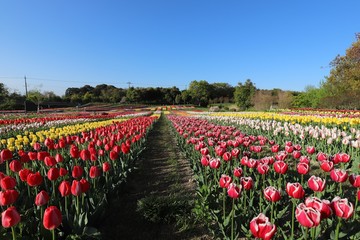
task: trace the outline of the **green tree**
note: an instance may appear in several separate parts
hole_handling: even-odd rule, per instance
[[[45,97],[39,90],[30,90],[28,93],[27,99],[37,105],[37,112],[39,112],[40,108],[40,104],[44,101]]]
[[[323,98],[322,102],[326,103],[329,107],[340,108],[360,108],[360,40],[360,32],[356,36],[356,41],[346,50],[346,54],[343,56],[338,55],[330,64],[332,68],[329,75],[323,85],[324,91],[326,92],[326,96]]]
[[[247,79],[245,83],[243,85],[240,81],[238,84],[235,88],[234,96],[235,100],[235,102],[240,109],[245,110],[249,109],[252,105],[253,107],[252,101],[252,97],[254,96],[256,89],[255,85],[254,85],[250,79]]]
[[[138,88],[131,87],[127,90],[126,95],[127,101],[131,103],[139,103],[139,102],[141,98],[140,89]]]
[[[211,88],[209,83],[207,81],[203,80],[197,81],[195,80],[190,83],[188,91],[189,95],[190,95],[193,102],[193,104],[200,106],[207,106],[209,101]]]
[[[325,89],[320,87],[321,88],[316,88],[315,86],[309,85],[310,86],[306,86],[304,92],[299,93],[298,95],[294,97],[292,104],[293,107],[304,108],[306,107],[315,108],[321,107],[321,102],[325,95]]]
[[[181,100],[182,100],[181,95],[182,94],[177,94],[175,98],[175,102],[177,105],[180,104]]]

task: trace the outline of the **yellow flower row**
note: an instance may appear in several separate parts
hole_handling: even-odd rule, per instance
[[[256,119],[269,120],[284,121],[289,122],[293,124],[297,123],[302,124],[312,124],[312,123],[328,125],[349,125],[351,126],[360,125],[360,118],[351,118],[345,117],[347,118],[324,117],[312,115],[305,116],[295,115],[288,115],[279,113],[257,112],[241,112],[237,113],[212,113],[211,116],[217,116],[234,117],[245,118]]]
[[[80,124],[70,125],[65,126],[57,128],[53,127],[49,129],[35,132],[31,132],[25,131],[23,135],[17,135],[16,138],[1,139],[1,148],[7,148],[12,151],[22,149],[26,146],[32,145],[37,142],[44,142],[48,138],[55,140],[60,138],[64,136],[74,135],[101,127],[105,126],[110,125],[114,122],[120,122],[126,119],[112,119],[108,120],[96,122],[88,122]]]

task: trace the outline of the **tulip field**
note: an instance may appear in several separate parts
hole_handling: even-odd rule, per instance
[[[194,215],[207,226],[216,239],[360,239],[360,221],[358,201],[360,194],[360,113],[355,111],[332,112],[311,110],[272,112],[223,112],[215,113],[192,111],[183,111],[167,107],[161,114],[169,121],[178,145],[191,165],[197,185],[197,199],[193,208]],[[99,233],[91,224],[102,218],[108,202],[109,193],[116,191],[119,185],[124,184],[136,161],[145,147],[147,134],[160,116],[161,111],[111,113],[104,115],[85,115],[69,114],[40,116],[4,115],[0,116],[0,196],[1,216],[0,239],[101,239]]]
[[[117,186],[125,181],[128,173],[134,166],[134,161],[143,150],[146,135],[159,115],[151,112],[140,112],[131,114],[112,114],[91,116],[75,115],[62,116],[32,117],[4,116],[0,121],[1,140],[0,145],[0,182],[1,186],[0,197],[2,227],[0,229],[0,239],[87,239],[96,238],[99,233],[88,224],[102,216],[107,200],[108,193],[115,190]]]
[[[196,204],[194,211],[203,218],[214,235],[222,239],[249,239],[253,238],[264,239],[360,239],[360,235],[358,199],[360,198],[360,120],[358,112],[337,115],[314,111],[307,113],[294,112],[260,113],[255,112],[233,113],[208,113],[186,112],[168,116],[177,134],[178,142],[192,165],[198,184],[197,194],[199,198]]]

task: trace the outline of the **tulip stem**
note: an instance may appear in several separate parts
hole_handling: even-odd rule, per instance
[[[57,198],[54,196],[56,195],[55,188],[55,181],[54,180],[50,182],[52,182],[52,193],[53,199]]]
[[[311,236],[312,240],[317,239],[315,238],[316,232],[317,227],[316,226],[312,228],[311,232]]]
[[[353,220],[357,219],[356,218],[356,214],[358,202],[358,198],[356,194],[355,207],[354,206]]]
[[[68,196],[65,196],[65,209],[67,220],[69,220],[68,211]]]
[[[51,230],[52,234],[52,240],[56,240],[55,231],[55,229],[53,229]]]
[[[9,177],[10,175],[9,164],[9,160],[4,161],[6,162],[6,173]]]
[[[233,198],[232,205],[232,214],[231,218],[232,216],[231,229],[231,240],[235,239],[234,238],[234,217],[235,213],[234,204],[235,198]]]
[[[339,239],[339,232],[341,224],[341,219],[342,218],[338,217],[338,223],[336,229],[335,235],[335,239]]]
[[[292,200],[293,205],[292,208],[292,215],[291,230],[291,238],[289,239],[294,239],[294,217],[296,204],[295,201],[297,200],[293,199]]]
[[[77,217],[79,217],[79,196],[76,196],[76,209]]]
[[[223,221],[225,221],[226,215],[226,188],[223,188]]]
[[[15,229],[14,227],[11,227],[12,231],[12,239],[15,240],[16,240],[16,236]]]
[[[247,192],[245,189],[244,193],[243,202],[243,208],[245,211],[246,207],[247,196]]]
[[[274,219],[273,215],[274,209],[274,201],[271,201],[271,220],[270,218],[271,223],[274,223],[273,219]]]
[[[308,238],[308,234],[309,228],[308,227],[304,227],[305,229],[305,238],[303,239],[307,240]]]

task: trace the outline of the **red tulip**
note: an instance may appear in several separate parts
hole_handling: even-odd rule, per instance
[[[299,162],[304,163],[309,165],[310,163],[310,159],[306,156],[304,155],[299,158]]]
[[[328,156],[324,153],[323,152],[319,152],[317,155],[317,160],[320,161],[328,160]]]
[[[209,162],[209,164],[210,168],[214,169],[218,169],[220,167],[221,163],[219,158],[211,158]]]
[[[287,146],[287,144],[285,147],[285,151],[288,153],[292,153],[294,151],[294,147],[292,146]]]
[[[269,165],[265,164],[260,164],[262,163],[258,164],[257,169],[257,171],[260,173],[258,174],[264,175],[268,173],[269,169]]]
[[[5,161],[10,160],[13,156],[12,152],[8,149],[3,149],[0,153],[0,163],[4,162]]]
[[[350,161],[351,157],[351,156],[345,153],[338,153],[333,156],[333,160],[334,164],[337,164],[341,162],[346,163]]]
[[[325,189],[326,181],[327,180],[322,179],[319,177],[312,175],[308,180],[308,184],[309,188],[313,190],[315,192],[321,192]]]
[[[290,197],[297,199],[300,199],[304,197],[305,193],[304,189],[303,188],[300,184],[301,183],[287,183],[286,187],[286,191]]]
[[[310,154],[314,154],[316,150],[314,146],[307,146],[306,149],[307,153]]]
[[[331,206],[336,216],[341,217],[339,218],[347,219],[351,217],[354,212],[354,208],[352,203],[347,200],[349,199],[346,198],[342,199],[338,196],[336,196],[331,202]]]
[[[66,176],[68,174],[68,170],[62,167],[59,169],[59,175],[62,176]]]
[[[202,167],[203,166],[208,166],[209,164],[210,156],[208,155],[202,155],[201,160]]]
[[[48,203],[49,199],[49,196],[47,192],[43,190],[39,192],[36,196],[35,201],[35,205],[40,206],[42,206]]]
[[[284,151],[279,152],[277,155],[275,155],[276,160],[283,161],[287,158],[287,153]]]
[[[253,185],[253,179],[250,177],[241,177],[240,180],[242,186],[245,190],[249,190],[252,189]]]
[[[349,177],[349,181],[351,184],[353,186],[357,188],[360,188],[360,175],[351,174]]]
[[[264,192],[264,195],[267,200],[272,202],[276,202],[280,200],[281,199],[281,195],[279,189],[278,191],[275,187],[271,186],[268,186],[270,187],[265,188],[263,192]]]
[[[37,153],[37,159],[40,161],[44,161],[47,156],[51,156],[50,155],[48,152],[44,151],[41,151]]]
[[[3,212],[2,213],[2,226],[5,228],[13,227],[19,223],[21,219],[20,215],[14,206],[8,208]]]
[[[80,178],[83,174],[83,168],[81,166],[77,166],[77,165],[73,167],[72,173],[72,177],[75,178]]]
[[[45,210],[43,218],[43,224],[44,228],[48,230],[52,230],[58,227],[62,222],[62,215],[59,209],[55,206],[50,206],[45,209]]]
[[[231,151],[231,155],[236,158],[237,158],[240,153],[240,150],[237,148],[233,148]]]
[[[119,154],[116,152],[112,150],[111,152],[110,150],[110,159],[114,161],[118,159],[119,158]]]
[[[98,159],[97,154],[92,154],[90,155],[90,159],[92,162],[96,162]]]
[[[89,190],[90,186],[90,184],[86,179],[82,178],[80,181],[81,186],[81,190],[84,194],[85,193]]]
[[[41,176],[39,172],[35,172],[37,173],[29,173],[27,177],[27,182],[29,186],[37,186],[41,185],[43,181],[43,177]]]
[[[4,206],[12,204],[16,201],[19,195],[19,192],[15,190],[9,189],[11,190],[0,191],[0,206]]]
[[[46,166],[50,167],[55,166],[57,162],[55,157],[51,156],[47,156],[44,158],[44,162]]]
[[[63,162],[63,156],[61,154],[57,153],[55,156],[55,159],[57,163]]]
[[[15,188],[16,184],[16,180],[12,177],[10,176],[6,176],[0,180],[0,183],[1,187],[3,190],[7,190]]]
[[[334,163],[331,161],[327,160],[324,160],[320,162],[320,166],[323,171],[326,172],[331,172],[329,171],[333,170],[334,166]]]
[[[280,147],[277,143],[276,145],[271,146],[271,150],[273,153],[277,153],[279,151]]]
[[[305,207],[307,206],[303,203],[300,203],[297,207],[296,209],[295,216],[299,223],[303,226],[309,228],[315,227],[319,225],[321,220],[321,212],[311,207]]]
[[[20,162],[22,163],[26,163],[30,161],[30,159],[27,153],[23,152],[25,153],[21,155],[19,153],[20,157]]]
[[[340,156],[340,162],[345,163],[349,162],[351,160],[351,156],[350,155],[345,153],[341,153]]]
[[[77,196],[81,195],[82,193],[81,185],[80,181],[76,180],[73,180],[72,183],[71,187],[71,191],[72,195]]]
[[[102,166],[103,170],[103,172],[108,172],[111,168],[111,166],[109,162],[104,162]]]
[[[12,160],[9,165],[11,171],[14,172],[19,172],[22,168],[22,163],[20,161],[16,160]]]
[[[247,167],[252,168],[253,168],[257,167],[258,161],[258,160],[251,158],[249,158],[247,162]]]
[[[100,176],[101,172],[100,168],[97,166],[91,166],[89,173],[90,178],[96,178]]]
[[[21,181],[26,182],[27,180],[27,176],[28,178],[29,173],[32,173],[32,171],[28,169],[23,169],[19,171],[19,174]]]
[[[309,165],[305,163],[300,162],[300,163],[297,164],[297,172],[300,174],[304,175],[308,173],[309,171]]]
[[[72,158],[78,158],[80,154],[78,147],[75,145],[71,145],[70,150],[70,154]]]
[[[203,148],[202,147],[200,151],[201,155],[205,155],[209,154],[209,149],[206,147]]]
[[[239,198],[241,191],[242,185],[238,186],[234,183],[230,183],[230,184],[227,189],[228,196],[232,198]]]
[[[230,176],[223,174],[219,180],[219,184],[221,188],[227,188],[230,184],[232,182],[232,178]]]
[[[306,198],[305,203],[305,204],[307,207],[311,207],[321,212],[321,219],[324,219],[330,217],[332,213],[332,208],[331,210],[330,202],[327,200],[321,200],[319,198],[313,197]]]
[[[270,222],[268,218],[262,213],[260,213],[257,217],[253,218],[250,223],[250,229],[253,235],[257,238],[259,238],[265,240],[269,240],[275,235],[276,231],[276,226]]]
[[[338,169],[334,169],[330,172],[330,176],[333,181],[338,182],[345,182],[347,180],[348,176],[347,172],[345,171],[347,170]]]
[[[225,152],[222,156],[222,157],[224,160],[225,161],[230,161],[232,158],[232,156],[230,152]]]
[[[71,186],[70,182],[64,180],[64,181],[61,182],[58,188],[59,191],[62,197],[70,195],[72,193],[71,190]]]
[[[238,167],[234,168],[234,169],[233,173],[235,177],[239,177],[238,178],[242,176],[243,172],[242,168],[241,167]]]
[[[50,168],[47,173],[47,176],[50,181],[55,181],[60,176],[59,169],[57,168]]]
[[[130,145],[122,143],[121,146],[121,151],[125,154],[129,153],[130,151]]]
[[[299,159],[301,156],[301,152],[299,151],[294,151],[293,150],[292,155],[295,159]]]
[[[84,161],[89,160],[90,158],[90,151],[86,149],[82,149],[80,152],[80,158]]]
[[[37,152],[28,152],[29,159],[32,161],[37,160]]]
[[[288,164],[283,161],[275,161],[273,165],[273,167],[275,171],[276,172],[280,174],[285,174],[287,172],[288,168]]]
[[[221,157],[226,151],[226,150],[227,149],[220,146],[216,146],[215,148],[215,152],[217,156]]]

